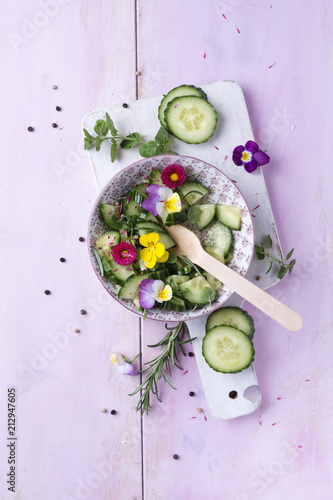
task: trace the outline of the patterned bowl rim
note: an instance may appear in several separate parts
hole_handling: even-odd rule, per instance
[[[109,190],[110,187],[115,180],[133,167],[151,159],[157,159],[169,158],[174,155],[167,154],[147,158],[143,158],[125,167],[114,175],[100,191],[97,196],[91,211],[89,218],[87,235],[88,253],[93,270],[99,281],[110,296],[120,304],[132,313],[137,315],[143,317],[143,313],[137,310],[133,310],[127,303],[127,302],[120,299],[108,289],[102,280],[97,269],[94,258],[90,249],[90,233],[92,224],[92,220],[95,214],[102,195]],[[149,316],[149,310],[146,311],[146,318],[151,320],[162,321],[187,321],[199,318],[206,315],[210,314],[215,310],[221,307],[233,296],[235,292],[231,290],[231,294],[222,302],[212,302],[210,311],[205,311],[200,314],[197,313],[201,310],[196,309],[197,314],[194,318],[189,317],[182,320],[176,319],[178,318],[172,319],[173,311],[167,309],[168,318],[157,318]],[[251,213],[249,207],[239,188],[235,184],[227,175],[218,168],[204,160],[194,157],[186,155],[177,155],[177,159],[183,158],[204,163],[216,171],[230,181],[234,187],[239,193],[250,215]],[[250,268],[254,253],[254,231],[252,219],[250,219],[253,235],[251,249],[251,254],[246,272],[243,276],[245,278]]]

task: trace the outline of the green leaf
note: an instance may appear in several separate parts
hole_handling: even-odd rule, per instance
[[[111,155],[111,160],[112,164],[116,159],[116,156],[117,144],[118,143],[114,142],[112,143],[111,144],[111,151],[110,149]]]
[[[270,235],[267,236],[268,242],[268,249],[270,250],[272,247],[272,240],[270,236]]]
[[[94,137],[89,134],[89,132],[85,129],[83,129],[84,134],[86,138],[91,140],[92,142],[94,139]]]
[[[156,141],[148,141],[148,142],[140,146],[139,151],[140,155],[143,157],[151,157],[156,155],[158,146]]]
[[[107,124],[104,120],[100,119],[98,120],[97,120],[95,125],[94,130],[98,136],[104,137],[108,133],[109,129],[108,125]]]
[[[296,263],[296,259],[294,259],[288,264],[289,274],[292,272],[293,268]]]
[[[129,149],[136,145],[141,141],[141,137],[140,134],[136,133],[131,133],[125,137],[120,143],[120,147],[123,149]]]
[[[287,272],[287,267],[283,266],[281,266],[278,273],[278,277],[279,279],[283,279]]]
[[[101,137],[96,137],[96,151],[99,151],[100,150],[101,142],[102,142],[100,138]]]
[[[215,293],[213,289],[209,287],[205,287],[202,291],[201,296],[203,301],[211,303],[214,299],[216,294]]]
[[[95,141],[94,137],[92,140],[91,140],[87,138],[84,138],[84,149],[86,150],[90,149],[93,145],[93,144]]]
[[[188,220],[191,224],[195,224],[198,220],[199,219],[200,211],[199,207],[194,205],[195,206],[191,206],[188,212]]]
[[[294,247],[287,255],[285,259],[286,260],[290,259],[290,258],[292,255],[294,251]]]
[[[106,118],[106,122],[108,127],[110,131],[112,136],[116,136],[118,133],[118,132],[113,122],[108,113],[105,113]]]
[[[273,264],[273,261],[270,261],[270,265],[267,271],[266,270],[266,274],[268,274],[272,268]]]
[[[162,145],[165,145],[167,142],[169,138],[168,132],[166,130],[162,125],[155,137],[155,141]]]
[[[259,260],[263,260],[265,257],[265,252],[263,248],[264,247],[258,246],[260,245],[255,245],[255,251],[256,255]]]
[[[96,248],[92,246],[91,245],[91,250],[96,260],[99,270],[100,275],[103,276],[104,276],[104,270],[100,256]]]

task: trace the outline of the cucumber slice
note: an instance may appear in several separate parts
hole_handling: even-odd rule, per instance
[[[233,373],[241,371],[245,369],[251,365],[254,359],[254,348],[250,339],[242,331],[230,326],[216,326],[207,332],[203,338],[202,353],[208,365],[215,371],[225,373]]]
[[[127,217],[134,216],[139,217],[141,212],[141,208],[140,204],[134,201],[135,200],[131,200],[125,204],[123,212]]]
[[[138,296],[139,292],[139,286],[141,282],[142,281],[147,278],[147,273],[146,273],[141,276],[139,275],[134,275],[129,277],[125,283],[120,289],[118,293],[118,298],[128,300],[132,300],[136,298]]]
[[[220,248],[216,247],[218,246],[203,245],[204,250],[209,254],[218,260],[223,263],[225,263],[224,250]]]
[[[147,221],[154,222],[158,223],[158,219],[153,215],[151,213],[144,209],[142,209],[140,214],[138,222]]]
[[[179,284],[189,281],[191,279],[189,275],[170,275],[172,276],[168,276],[166,279],[167,284],[169,284],[174,292],[178,291],[179,289]]]
[[[166,216],[167,217],[162,218],[162,221],[165,226],[171,226],[175,224],[180,224],[184,223],[187,219],[187,211],[181,211],[179,212],[171,213]]]
[[[138,222],[137,225],[138,231],[140,236],[151,233],[151,232],[155,232],[159,234],[159,242],[161,242],[165,247],[165,249],[168,249],[176,245],[176,244],[172,238],[166,233],[160,225],[154,222],[148,222],[150,221],[146,222]]]
[[[162,280],[170,275],[168,269],[160,269],[155,271],[149,272],[148,277],[148,278]]]
[[[215,292],[208,283],[203,276],[198,276],[184,283],[179,284],[179,290],[182,296],[193,306],[202,307],[206,304],[213,301],[215,298],[216,294]]]
[[[202,98],[207,99],[207,96],[203,90],[192,85],[184,84],[180,86],[173,89],[166,94],[162,99],[160,105],[158,109],[158,117],[160,122],[163,127],[167,129],[167,126],[165,122],[164,116],[164,112],[169,102],[176,97],[187,96],[194,95],[192,96],[197,96]]]
[[[209,273],[205,271],[204,270],[203,274],[207,280],[207,281],[216,293],[217,292],[223,287],[223,283],[219,280],[213,276]]]
[[[222,204],[218,204],[216,207],[216,217],[218,221],[219,221],[229,228],[235,230],[241,230],[241,208],[238,206],[231,206]]]
[[[164,119],[168,130],[176,137],[184,142],[191,144],[197,144],[205,142],[212,136],[215,130],[217,121],[217,113],[214,107],[207,101],[201,97],[193,96],[184,96],[182,97],[176,97],[168,103],[164,113]]]
[[[224,253],[225,259],[228,255],[233,241],[233,236],[231,230],[223,224],[219,222],[215,222],[208,230],[206,234],[203,239],[202,243],[206,251],[210,253],[207,248],[214,247],[217,249],[216,252],[220,251]]]
[[[109,263],[112,270],[112,274],[116,277],[118,284],[122,285],[126,282],[128,278],[134,274],[134,270],[133,270],[132,266],[125,266],[127,267],[118,264],[114,261],[110,261]]]
[[[251,338],[255,332],[253,318],[245,311],[240,308],[236,307],[225,307],[219,309],[215,311],[208,317],[206,325],[206,332],[217,326],[224,325],[228,325],[238,329],[244,332],[247,336]]]
[[[146,191],[146,186],[143,184],[137,184],[139,185],[135,186],[134,191],[143,197],[144,199],[148,197],[148,193]]]
[[[196,205],[199,210],[199,217],[196,223],[196,226],[200,231],[206,228],[207,228],[214,218],[215,214],[216,205],[214,204],[206,204],[202,205]]]
[[[184,300],[179,297],[173,296],[170,300],[166,302],[166,308],[173,311],[180,312],[184,312],[187,308],[185,304]]]
[[[112,260],[112,247],[116,245],[120,242],[120,232],[118,231],[109,231],[100,236],[96,241],[96,248],[101,257],[105,257],[108,260]]]
[[[181,193],[185,200],[191,205],[192,205],[198,201],[209,192],[209,189],[201,184],[197,182],[193,181],[194,182],[185,182],[185,183],[181,188]]]
[[[99,205],[101,216],[106,225],[111,229],[117,229],[116,223],[119,221],[119,207],[112,205],[101,203]]]

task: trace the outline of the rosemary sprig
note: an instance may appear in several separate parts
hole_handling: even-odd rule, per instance
[[[202,273],[198,267],[189,259],[184,255],[179,256],[178,254],[178,258],[184,262],[186,264],[191,267],[200,275],[202,275]]]
[[[258,259],[263,260],[266,256],[270,263],[269,267],[266,272],[267,275],[271,270],[273,265],[273,261],[276,261],[280,267],[278,273],[278,278],[282,280],[286,274],[288,270],[290,275],[294,266],[296,262],[296,259],[292,259],[289,263],[285,262],[290,259],[294,251],[294,248],[288,252],[287,256],[281,260],[276,258],[269,253],[272,247],[272,240],[269,234],[267,237],[268,243],[268,251],[265,251],[263,247],[255,244],[255,252]]]
[[[179,322],[176,327],[169,328],[167,324],[164,325],[168,332],[161,341],[154,345],[150,345],[147,347],[161,347],[162,351],[159,356],[144,364],[149,366],[139,373],[149,372],[140,386],[134,392],[128,395],[133,396],[142,390],[142,394],[136,407],[136,411],[141,411],[141,415],[148,414],[151,407],[151,395],[155,395],[158,401],[161,402],[158,391],[158,383],[161,376],[166,383],[176,390],[172,384],[167,373],[172,377],[172,366],[182,369],[179,365],[179,361],[177,352],[178,348],[185,357],[186,354],[182,345],[196,339],[190,338],[188,331],[184,322]],[[184,340],[186,334],[188,339]]]

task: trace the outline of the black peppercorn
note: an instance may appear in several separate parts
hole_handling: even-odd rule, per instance
[[[192,397],[196,394],[192,391],[190,393],[189,391],[189,396]]]
[[[45,290],[45,292],[43,292],[47,295],[50,295],[51,294],[50,290]]]
[[[87,314],[87,313],[83,308],[81,311],[82,316],[83,315]]]
[[[178,454],[174,454],[173,457],[173,459],[177,460],[179,457],[179,455]]]
[[[115,415],[117,413],[116,410],[113,409],[113,411],[112,409],[110,413],[113,415]]]
[[[85,241],[83,237],[79,237],[79,241],[82,242],[84,242]]]
[[[55,128],[59,127],[58,126],[56,123],[52,123],[52,127]]]
[[[122,106],[124,108],[128,108],[128,104],[127,103],[123,103]]]
[[[189,354],[189,357],[193,357],[194,355],[194,353],[193,352],[189,352],[188,356]]]
[[[61,257],[60,260],[60,262],[64,262],[67,260],[65,258]]]
[[[26,129],[30,132],[33,132],[34,130],[35,129],[31,126],[30,126]]]
[[[57,106],[56,105],[56,110],[59,111],[61,111],[61,107]]]

